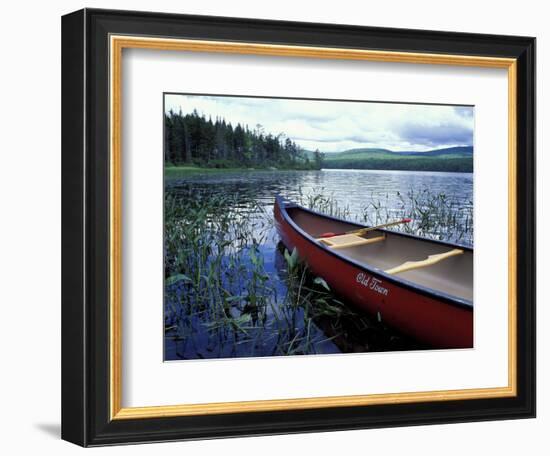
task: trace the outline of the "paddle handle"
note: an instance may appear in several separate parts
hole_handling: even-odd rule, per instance
[[[355,234],[359,235],[372,231],[404,223],[408,223],[412,221],[410,218],[406,218],[400,220],[379,225],[373,227],[369,227],[340,233],[335,233],[329,232],[321,234],[319,238],[327,238],[349,234]]]
[[[412,221],[409,217],[404,219],[400,220],[383,224],[377,226],[364,228],[358,230],[354,230],[346,232],[345,234],[363,234],[372,231],[404,223],[408,223]]]

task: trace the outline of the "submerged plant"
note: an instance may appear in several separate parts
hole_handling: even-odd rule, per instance
[[[165,256],[165,340],[171,351],[167,359],[209,358],[351,352],[417,348],[416,344],[385,327],[383,320],[363,315],[339,300],[322,278],[314,276],[300,259],[298,250],[275,249],[278,238],[274,228],[271,207],[256,198],[237,193],[222,193],[190,185],[175,193],[167,192],[164,206],[165,224],[164,248]],[[401,225],[397,229],[427,237],[469,243],[473,236],[473,206],[441,194],[434,194],[427,190],[404,194],[369,195],[361,211],[352,213],[349,207],[321,189],[297,196],[300,203],[314,210],[338,217],[374,225],[402,218],[412,218],[414,223]]]
[[[235,201],[232,196],[206,197],[202,199],[200,194],[194,194],[188,198],[166,196],[165,207],[165,330],[167,339],[177,343],[178,358],[279,355],[284,354],[315,353],[315,346],[326,338],[323,333],[304,320],[303,300],[287,290],[295,290],[289,286],[284,293],[281,289],[281,278],[267,272],[262,248],[272,227],[271,217],[253,201]],[[293,280],[295,271],[298,267],[298,255],[286,252],[287,266],[280,271],[289,271],[289,280]],[[306,275],[302,272],[302,282]]]

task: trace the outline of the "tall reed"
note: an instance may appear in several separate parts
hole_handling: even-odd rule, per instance
[[[473,201],[459,199],[440,192],[435,193],[426,188],[419,190],[410,189],[406,194],[400,192],[379,194],[371,193],[364,197],[365,202],[361,209],[353,214],[349,206],[342,202],[332,193],[328,193],[321,187],[306,195],[299,194],[299,203],[311,209],[332,216],[366,224],[372,226],[378,225],[405,218],[410,218],[413,222],[394,226],[390,229],[431,239],[455,242],[473,246],[474,229],[473,220]]]
[[[313,276],[296,251],[290,252],[280,245],[276,252],[277,236],[273,225],[272,208],[249,196],[196,189],[191,187],[175,195],[168,193],[165,198],[165,231],[164,242],[165,264],[165,339],[173,349],[172,359],[286,355],[411,349],[419,346],[387,327],[378,318],[361,314],[335,296],[322,278]],[[347,205],[322,189],[317,189],[311,193],[298,195],[299,202],[312,209],[329,215],[374,225],[406,217],[413,219],[413,223],[397,226],[399,230],[427,237],[469,243],[473,237],[473,205],[426,190],[398,194],[370,195],[361,211],[353,214]],[[400,204],[389,203],[397,198]]]

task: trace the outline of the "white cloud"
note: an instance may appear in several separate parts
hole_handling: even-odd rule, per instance
[[[319,149],[326,152],[337,151],[360,147],[372,147],[399,150],[423,151],[437,148],[473,144],[473,107],[467,107],[409,104],[282,99],[166,94],[165,99],[166,111],[189,113],[196,109],[200,113],[213,118],[220,117],[235,125],[239,123],[253,129],[260,123],[268,133],[276,134],[283,133],[306,149]]]

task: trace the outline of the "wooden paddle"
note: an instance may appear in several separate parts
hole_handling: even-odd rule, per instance
[[[401,220],[387,223],[372,227],[370,227],[339,233],[328,232],[320,235],[319,238],[327,238],[344,235],[351,234],[361,235],[366,233],[370,231],[378,230],[379,229],[404,223],[408,223],[412,221],[409,217]]]

